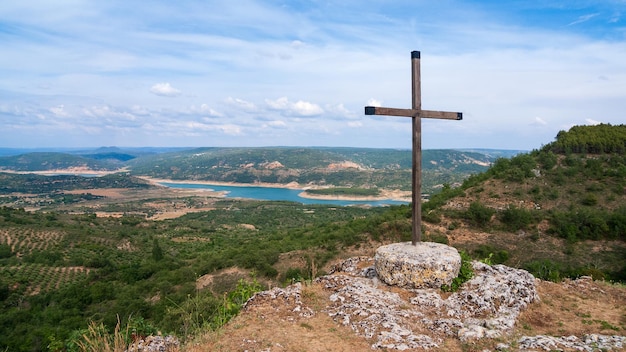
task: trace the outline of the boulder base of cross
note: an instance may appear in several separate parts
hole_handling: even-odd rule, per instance
[[[461,257],[455,248],[442,244],[430,242],[419,242],[414,245],[410,242],[403,242],[378,247],[375,256],[375,267],[378,277],[387,284],[407,288],[439,288],[443,285],[448,285],[458,276],[461,265]]]

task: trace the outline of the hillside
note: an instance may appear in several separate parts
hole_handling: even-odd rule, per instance
[[[602,144],[608,134],[616,144],[626,145],[626,125],[612,126],[601,125],[597,126],[579,126],[558,134],[556,141],[540,149],[508,159],[500,159],[486,172],[469,178],[457,189],[446,189],[424,205],[424,220],[430,223],[434,231],[444,234],[450,233],[450,229],[464,228],[477,230],[481,233],[482,249],[475,245],[474,250],[492,252],[504,251],[508,254],[507,263],[526,268],[545,279],[558,279],[565,276],[585,275],[620,280],[626,279],[625,245],[626,235],[626,155],[622,152],[594,152],[600,147],[589,140],[595,140]],[[563,139],[578,149],[579,153],[561,150]],[[523,239],[516,242],[512,237]]]
[[[487,319],[503,305],[517,302],[489,290],[464,298],[496,298],[483,315],[463,317],[463,313],[437,313],[442,301],[457,299],[454,293],[435,291],[421,294],[383,285],[370,275],[358,274],[380,245],[411,239],[410,207],[368,208],[304,205],[285,202],[262,202],[220,199],[204,192],[168,194],[141,188],[130,197],[85,201],[80,208],[56,207],[38,211],[0,207],[0,348],[12,351],[62,351],[88,333],[87,322],[94,321],[97,331],[113,333],[119,317],[122,326],[143,335],[162,333],[177,335],[183,344],[182,351],[230,350],[368,350],[383,336],[400,341],[419,336],[410,329],[433,329],[440,350],[466,351],[499,350],[542,350],[527,345],[541,340],[548,349],[559,349],[575,340],[588,340],[587,346],[606,349],[604,341],[624,341],[626,326],[626,162],[623,151],[598,148],[607,135],[625,145],[624,126],[581,126],[559,134],[554,144],[507,159],[498,159],[490,169],[467,178],[459,187],[446,186],[423,205],[423,240],[453,245],[473,259],[474,272],[527,270],[541,281],[534,281],[540,300],[531,302],[518,318],[513,330],[496,338],[462,341],[457,338],[461,327],[455,319]],[[345,268],[346,258],[361,258],[352,279],[361,286],[352,292],[376,293],[388,301],[363,301],[366,306],[349,306],[353,301],[330,285]],[[356,334],[361,328],[352,324],[372,316],[371,306],[392,311],[376,329],[383,335]],[[166,205],[187,214],[155,221],[149,206]],[[262,296],[238,315],[243,303],[257,291],[275,288]],[[415,311],[415,302],[431,302],[433,312]],[[323,152],[315,153],[322,164],[331,160]],[[504,284],[501,292],[513,292],[512,285]],[[415,324],[427,318],[428,324],[415,328]],[[334,161],[347,159],[347,155],[336,155]],[[569,148],[559,149],[564,138]],[[297,292],[291,283],[302,283]],[[308,309],[316,314],[303,318]],[[292,305],[299,298],[303,305]],[[182,152],[181,160],[191,156]]]
[[[457,189],[447,188],[424,205],[424,232],[429,240],[444,242],[466,251],[476,258],[526,269],[539,278],[537,289],[541,301],[531,304],[520,316],[513,330],[496,338],[460,340],[453,334],[439,340],[437,350],[453,351],[514,350],[534,351],[547,350],[622,350],[626,341],[626,289],[622,286],[594,280],[626,281],[626,154],[616,146],[626,146],[625,126],[581,126],[559,133],[556,141],[540,149],[508,159],[500,159],[487,172],[471,177]],[[367,322],[358,320],[359,315],[371,320],[382,313],[383,305],[396,310],[397,317],[387,322],[387,327],[402,321],[401,317],[415,315],[415,292],[386,288],[404,300],[396,307],[388,301],[377,301],[372,293],[382,285],[375,282],[364,288],[371,296],[357,305],[353,313],[347,308],[352,302],[348,291],[328,284],[332,277],[302,287],[300,295],[291,300],[276,292],[255,301],[219,333],[206,333],[190,351],[248,349],[292,350],[315,351],[332,350],[343,351],[364,350],[386,341],[389,350],[415,350],[409,346],[417,340],[407,339],[418,333],[407,325],[392,331],[367,330]],[[449,316],[431,329],[429,336],[436,336],[450,320]],[[397,221],[388,224],[388,229],[409,228],[408,221]],[[335,316],[338,304],[346,309]],[[429,303],[438,296],[430,294]],[[607,148],[608,135],[612,146]],[[422,344],[425,337],[418,335]],[[269,322],[273,328],[265,328]]]
[[[10,156],[0,157],[0,170],[23,171],[35,171],[56,170],[75,169],[98,170],[112,170],[116,168],[109,163],[86,157],[64,153],[54,152],[34,152],[32,153],[22,154],[14,156]]]
[[[304,185],[369,188],[374,187],[389,189],[411,190],[411,152],[407,150],[384,149],[342,148],[286,148],[204,148],[181,152],[156,155],[148,158],[140,158],[130,161],[128,165],[133,174],[165,179],[216,181],[222,182],[287,184],[293,182]],[[496,158],[475,152],[463,152],[452,150],[424,150],[423,155],[423,190],[427,193],[437,191],[445,183],[452,184],[461,182],[470,175],[485,171]]]
[[[411,187],[411,150],[351,148],[298,148],[294,147],[240,148],[154,149],[104,147],[93,150],[80,150],[69,152],[36,152],[0,157],[0,170],[23,172],[64,171],[114,171],[122,169],[130,171],[133,175],[175,180],[227,182],[248,184],[255,183],[286,184],[294,182],[303,185],[360,188],[376,188],[409,191]],[[484,171],[501,155],[510,155],[511,151],[484,150],[479,152],[448,150],[424,150],[423,155],[423,193],[437,192],[445,184],[459,184],[470,175]]]
[[[161,153],[184,150],[189,148],[159,148],[153,147],[135,148],[102,147],[94,149],[64,149],[60,148],[22,149],[0,148],[0,171],[5,170],[20,172],[32,172],[66,170],[73,170],[77,173],[81,171],[114,171],[123,167],[129,160]]]

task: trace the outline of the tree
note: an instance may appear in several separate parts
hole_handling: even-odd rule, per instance
[[[156,238],[153,240],[152,256],[153,260],[158,261],[162,260],[164,258],[164,254],[162,249],[159,244]]]

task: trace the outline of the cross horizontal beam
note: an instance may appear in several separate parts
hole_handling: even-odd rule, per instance
[[[432,111],[430,110],[406,109],[392,108],[381,107],[365,106],[365,115],[375,115],[398,116],[410,117],[431,118],[439,119],[458,120],[462,120],[463,117],[461,112]]]

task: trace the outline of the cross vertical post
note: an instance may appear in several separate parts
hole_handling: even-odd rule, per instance
[[[412,204],[413,208],[412,219],[412,244],[416,245],[417,242],[421,242],[421,162],[422,158],[421,145],[421,119],[420,115],[421,107],[421,83],[420,60],[420,51],[414,51],[411,53],[412,71],[412,109],[416,112],[411,116],[412,122]]]
[[[415,245],[421,241],[421,162],[422,158],[421,137],[421,118],[432,118],[441,119],[462,120],[462,113],[458,112],[432,111],[421,109],[421,92],[420,51],[411,51],[412,71],[412,109],[403,109],[365,106],[365,115],[376,115],[403,116],[412,118],[412,244]]]

